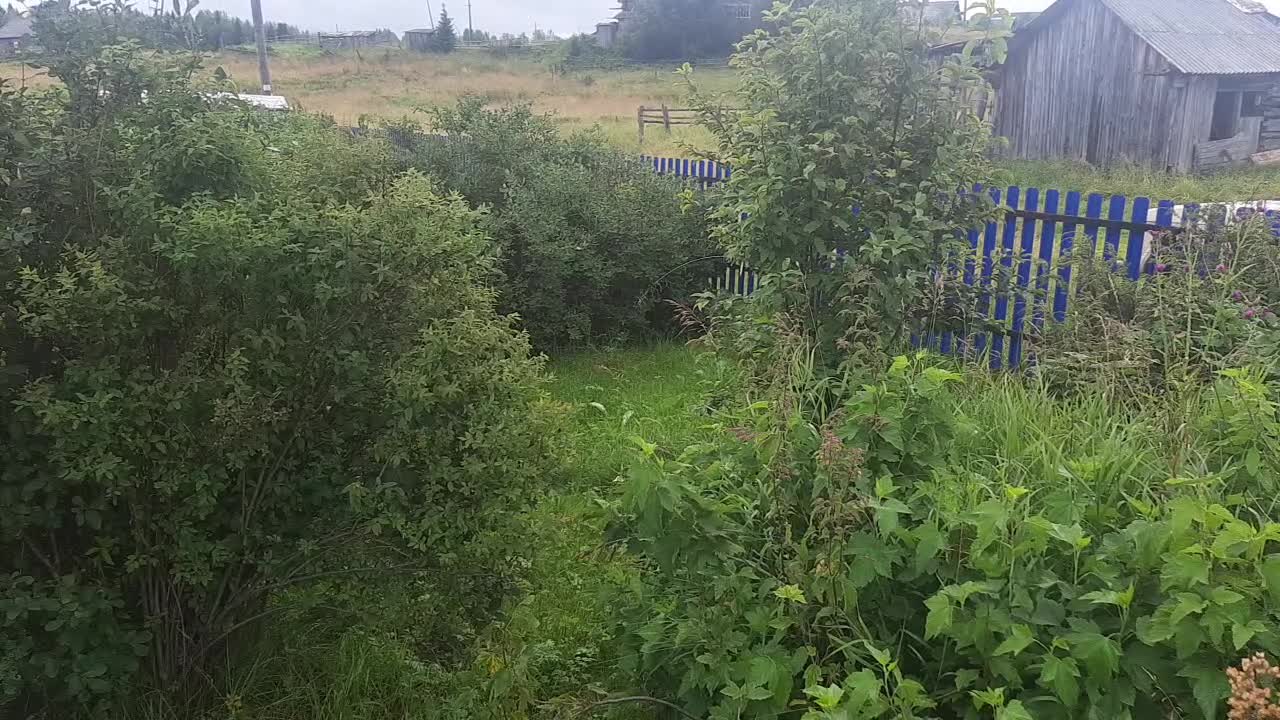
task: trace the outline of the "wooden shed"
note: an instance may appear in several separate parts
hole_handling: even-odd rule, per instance
[[[32,23],[29,18],[19,17],[12,17],[6,22],[4,22],[5,12],[0,11],[0,21],[5,23],[0,26],[0,57],[10,57],[16,55],[29,46],[33,35]]]
[[[421,28],[417,29],[408,30],[403,33],[403,42],[405,47],[418,52],[430,52],[435,50],[435,29],[429,29]]]
[[[1102,166],[1126,162],[1175,171],[1207,170],[1246,163],[1254,152],[1280,148],[1280,21],[1252,0],[1058,0],[1011,39],[1006,62],[998,76],[996,133],[1009,139],[1009,153],[1016,158],[1082,160]]]

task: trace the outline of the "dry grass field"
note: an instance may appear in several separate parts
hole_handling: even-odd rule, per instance
[[[671,135],[649,126],[643,146],[638,142],[635,116],[638,105],[681,105],[684,95],[673,67],[594,70],[558,73],[536,60],[517,56],[501,58],[487,52],[467,51],[440,57],[389,49],[322,54],[312,48],[281,47],[272,57],[273,89],[304,110],[329,114],[342,124],[356,124],[362,119],[398,119],[415,116],[424,121],[420,108],[450,103],[464,94],[480,94],[497,103],[530,102],[539,110],[552,113],[569,129],[583,129],[598,125],[612,143],[627,150],[655,154],[684,154],[682,142],[704,147],[710,137],[700,128],[675,128]],[[254,92],[257,85],[256,55],[229,50],[206,60],[210,69],[221,66],[242,91]],[[695,70],[699,83],[712,90],[726,89],[733,80],[729,70],[722,67]],[[22,65],[0,63],[0,76],[16,84],[22,82]],[[36,87],[50,85],[49,80],[26,67],[25,84]]]

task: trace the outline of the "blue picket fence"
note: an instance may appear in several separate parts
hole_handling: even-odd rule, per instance
[[[966,233],[970,252],[936,273],[938,283],[957,282],[979,289],[974,307],[961,308],[966,327],[981,328],[963,333],[931,332],[926,327],[914,339],[919,346],[989,364],[993,369],[1016,368],[1025,363],[1025,336],[1042,328],[1047,320],[1064,322],[1071,298],[1073,258],[1091,257],[1136,280],[1153,270],[1154,233],[1175,232],[1202,214],[1200,205],[1177,206],[1173,201],[1027,188],[985,189],[1004,211],[1002,218]],[[685,178],[704,189],[731,177],[731,167],[710,161],[672,158],[644,157],[657,173]],[[761,281],[749,268],[739,265],[727,267],[712,281],[716,289],[744,295],[752,293]],[[1274,228],[1280,236],[1280,211],[1266,210]]]

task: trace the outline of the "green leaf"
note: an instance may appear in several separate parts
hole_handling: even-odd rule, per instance
[[[971,686],[978,678],[980,674],[977,670],[969,669],[962,669],[955,672],[955,686],[957,690],[962,690]]]
[[[1020,700],[1013,700],[1003,707],[997,710],[995,716],[996,720],[1033,720],[1032,716],[1024,706]]]
[[[999,656],[1007,654],[1016,656],[1035,640],[1029,627],[1023,624],[1014,624],[1006,638],[995,650],[993,654]]]
[[[845,691],[842,687],[834,685],[828,686],[812,686],[805,688],[804,692],[808,696],[823,710],[829,712],[833,711],[840,703]]]
[[[773,697],[773,693],[768,689],[762,686],[753,686],[748,689],[746,697],[751,700],[765,700]]]
[[[891,477],[887,475],[883,475],[876,479],[875,488],[875,493],[878,498],[883,499],[892,495],[897,488],[893,482]]]
[[[1210,562],[1198,554],[1185,550],[1167,558],[1161,574],[1161,590],[1168,590],[1174,588],[1191,588],[1197,585],[1209,585]]]
[[[1055,626],[1063,622],[1066,615],[1066,609],[1062,604],[1048,598],[1042,597],[1037,601],[1034,613],[1031,618],[1031,622],[1038,625]]]
[[[1220,606],[1233,604],[1244,599],[1243,595],[1234,591],[1224,588],[1219,587],[1213,589],[1210,593],[1210,601],[1215,604]]]
[[[881,667],[888,667],[892,662],[892,657],[889,652],[876,647],[868,642],[865,644],[872,656]]]
[[[926,619],[925,638],[931,639],[949,630],[953,624],[954,611],[950,599],[942,593],[938,593],[928,599],[925,604],[929,611]]]
[[[744,697],[746,693],[746,688],[738,685],[731,681],[727,681],[725,686],[721,688],[720,692],[729,697],[735,699],[740,699]]]
[[[1083,664],[1088,675],[1099,685],[1105,685],[1118,672],[1120,665],[1120,650],[1115,641],[1108,637],[1094,632],[1071,633],[1067,636],[1073,657]]]
[[[969,691],[975,709],[980,710],[985,707],[1000,708],[1005,704],[1005,687],[1002,687]]]
[[[1259,474],[1261,463],[1261,458],[1260,454],[1256,448],[1250,448],[1246,454],[1245,459],[1245,468],[1247,473],[1251,476],[1257,478]]]
[[[1040,683],[1052,689],[1059,699],[1068,707],[1074,707],[1078,699],[1080,689],[1078,680],[1080,672],[1075,660],[1071,658],[1059,658],[1052,654],[1047,654],[1043,657],[1040,676]]]
[[[1082,528],[1079,523],[1069,526],[1053,523],[1050,527],[1050,535],[1077,550],[1082,550],[1090,544],[1091,538],[1085,535]]]
[[[1219,667],[1189,666],[1178,671],[1178,676],[1191,679],[1192,693],[1202,713],[1205,720],[1215,720],[1220,707],[1229,694],[1230,690],[1228,681],[1224,671]]]
[[[1176,626],[1181,620],[1189,615],[1202,613],[1204,609],[1208,606],[1208,602],[1198,595],[1191,593],[1179,593],[1176,597],[1176,602],[1170,610],[1169,623]]]
[[[1280,605],[1280,555],[1270,555],[1263,562],[1260,568],[1260,572],[1271,601],[1273,605]]]
[[[773,593],[776,597],[800,604],[806,604],[807,600],[804,593],[797,585],[789,584],[775,589]]]
[[[1243,649],[1256,634],[1267,631],[1267,626],[1259,620],[1251,620],[1246,624],[1232,623],[1232,640],[1234,649],[1238,651]]]

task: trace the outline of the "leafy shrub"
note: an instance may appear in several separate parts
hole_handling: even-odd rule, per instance
[[[713,233],[732,257],[771,277],[755,301],[769,312],[805,320],[805,331],[817,338],[820,365],[834,366],[851,352],[875,351],[904,341],[924,317],[924,297],[936,271],[956,251],[958,231],[983,224],[990,211],[988,198],[960,193],[988,176],[989,127],[975,115],[972,98],[987,88],[966,54],[939,67],[927,59],[929,33],[905,26],[899,4],[888,0],[797,7],[779,5],[765,17],[773,27],[745,37],[731,63],[741,71],[739,88],[726,99],[694,95],[707,125],[717,135],[717,156],[735,168],[711,217]]]
[[[581,165],[551,165],[509,187],[507,205],[496,221],[495,233],[501,245],[506,276],[502,296],[503,307],[520,314],[522,324],[539,346],[579,345],[589,341],[633,338],[651,333],[667,316],[663,298],[686,298],[709,277],[711,248],[701,235],[699,218],[683,212],[677,185],[617,153],[605,151]]]
[[[500,300],[503,310],[518,314],[537,347],[545,348],[629,339],[666,330],[670,315],[663,300],[685,298],[711,275],[713,251],[705,238],[701,213],[685,211],[684,187],[610,148],[593,132],[562,138],[550,118],[534,114],[527,105],[489,109],[480,98],[464,98],[455,107],[436,109],[432,127],[447,133],[442,137],[421,137],[412,127],[395,130],[409,138],[401,161],[440,178],[445,186],[458,191],[474,204],[493,208],[492,232],[501,250]]]
[[[4,712],[103,715],[129,689],[189,690],[273,610],[271,596],[309,578],[413,568],[439,570],[463,554],[473,538],[495,526],[494,511],[521,497],[544,466],[534,362],[526,338],[495,312],[493,248],[480,227],[481,216],[416,173],[392,176],[385,145],[347,143],[310,120],[266,120],[213,99],[189,82],[193,64],[147,65],[130,44],[91,51],[96,31],[69,24],[64,33],[86,64],[58,66],[67,91],[38,97],[5,93],[0,108],[15,125],[2,136],[3,234],[0,238],[0,424],[6,428],[5,461],[0,476],[0,707]],[[335,552],[372,538],[397,553],[376,555],[368,568],[337,562]]]
[[[967,379],[918,359],[898,358],[886,374],[855,392],[823,418],[792,402],[759,403],[741,416],[722,442],[690,447],[675,461],[653,453],[632,471],[618,505],[614,528],[648,572],[624,605],[625,640],[652,692],[675,699],[694,716],[776,718],[807,702],[811,718],[968,717],[1217,717],[1229,691],[1223,669],[1248,649],[1279,650],[1280,638],[1271,619],[1280,603],[1278,529],[1268,518],[1276,467],[1263,463],[1252,478],[1233,479],[1240,450],[1220,451],[1223,435],[1169,439],[1158,414],[1147,410],[1119,411],[1094,397],[1061,401],[1009,378]],[[1251,407],[1270,419],[1260,432],[1275,442],[1275,406],[1256,404],[1272,393],[1256,376],[1234,371],[1196,399],[1191,417],[1215,427]]]

